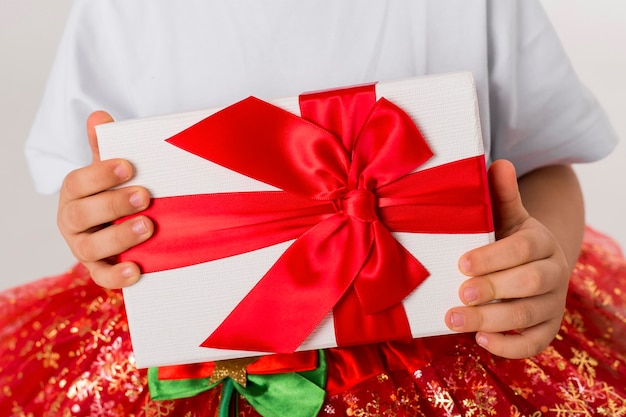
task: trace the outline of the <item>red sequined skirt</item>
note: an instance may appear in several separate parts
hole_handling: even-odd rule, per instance
[[[626,416],[626,261],[614,241],[588,228],[581,255],[571,279],[566,311],[561,330],[551,345],[539,355],[524,360],[508,360],[490,354],[475,344],[473,336],[467,334],[420,339],[408,344],[389,343],[325,351],[328,370],[327,394],[319,415],[326,416]],[[220,386],[189,398],[163,401],[152,401],[147,386],[147,372],[135,368],[121,292],[102,289],[93,283],[83,267],[76,266],[65,274],[35,282],[0,293],[0,414],[11,416],[217,416],[221,393]],[[241,417],[258,415],[243,397],[238,397],[238,413]]]

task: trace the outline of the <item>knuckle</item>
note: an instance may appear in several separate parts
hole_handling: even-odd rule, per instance
[[[541,352],[542,348],[541,350],[539,343],[536,341],[526,341],[528,342],[522,344],[521,357],[526,358],[532,357]]]
[[[109,218],[114,219],[119,219],[132,214],[140,210],[142,207],[134,207],[131,203],[131,197],[134,193],[141,192],[141,189],[138,189],[130,187],[106,191],[106,208]]]
[[[111,197],[106,199],[106,204],[107,208],[106,209],[110,216],[107,216],[113,219],[118,219],[122,217],[126,214],[119,203],[119,199],[114,197],[117,195],[113,193],[108,195]]]
[[[556,238],[552,232],[546,227],[543,227],[539,229],[542,235],[542,237],[541,238],[543,242],[548,242],[549,245],[556,243]]]
[[[516,239],[514,243],[514,250],[518,255],[519,257],[527,262],[532,259],[533,247],[532,243],[527,239]]]
[[[505,342],[501,345],[494,348],[493,353],[499,356],[512,359],[521,359],[533,357],[542,352],[547,346],[543,344],[539,341],[531,338],[526,338],[522,337],[522,339],[518,338]]]
[[[68,198],[75,198],[75,196],[79,195],[79,191],[78,170],[73,170],[65,176],[61,188],[61,194],[66,196]]]
[[[526,273],[524,277],[524,287],[530,295],[536,295],[543,292],[543,274],[536,268],[530,268]]]
[[[78,232],[86,229],[86,217],[85,213],[82,209],[81,205],[75,202],[71,202],[64,206],[60,215],[60,221],[67,229]]]
[[[77,235],[72,244],[71,249],[76,258],[82,262],[94,261],[98,259],[95,245],[93,245],[92,240],[90,235]]]
[[[489,301],[496,300],[502,298],[502,293],[501,295],[493,276],[489,276],[486,280],[486,284],[484,287],[485,292],[482,297]]]
[[[118,248],[120,252],[128,248],[132,242],[129,242],[129,235],[122,227],[111,227],[112,232],[111,241],[113,247]]]
[[[57,218],[56,216],[57,227],[63,236],[66,240],[71,237],[71,233],[69,229],[69,226],[65,218],[65,212],[66,208],[64,205],[63,207],[59,206],[57,210]]]
[[[536,339],[530,339],[525,345],[524,357],[531,357],[537,355],[547,348],[550,342],[549,340],[545,341]]]
[[[110,264],[102,262],[98,262],[98,267],[93,269],[92,278],[95,283],[104,288],[115,289],[122,288],[124,285],[123,281],[119,274],[115,265]]]
[[[466,314],[467,319],[466,320],[468,325],[467,327],[472,330],[478,330],[483,329],[485,322],[483,315],[484,314],[483,309],[478,308],[471,308],[467,309],[467,316]]]
[[[108,282],[107,276],[104,271],[102,267],[98,267],[92,266],[93,267],[89,268],[91,277],[94,282],[98,285],[102,287],[107,288],[109,287]]]
[[[511,310],[511,317],[512,323],[515,329],[523,329],[528,327],[532,323],[533,317],[533,310],[529,303],[522,302],[520,303],[515,303]]]

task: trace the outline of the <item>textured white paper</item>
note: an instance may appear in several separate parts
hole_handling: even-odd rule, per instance
[[[271,266],[291,242],[285,243],[220,260],[162,272],[145,274],[138,283],[123,290],[137,367],[141,368],[256,355],[260,353],[211,349],[199,347]],[[215,109],[180,114],[112,123],[98,126],[97,130],[101,157],[105,159],[115,157],[127,158],[135,167],[136,175],[130,183],[145,186],[154,198],[199,193],[273,190],[273,187],[228,170],[169,144],[164,140],[219,110]],[[483,148],[474,83],[470,73],[443,74],[376,84],[376,94],[393,102],[410,115],[422,133],[435,155],[420,170],[462,159],[483,154]],[[492,233],[460,235],[395,233],[396,238],[427,268],[431,275],[418,289],[405,299],[404,304],[414,336],[420,337],[450,333],[444,322],[444,314],[450,307],[460,304],[457,294],[459,285],[465,279],[457,269],[458,257],[466,251],[493,241]],[[332,318],[330,314],[301,346],[302,350],[335,346]],[[298,100],[294,97],[269,101],[299,116]]]

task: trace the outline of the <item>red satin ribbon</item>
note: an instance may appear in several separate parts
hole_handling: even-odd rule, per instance
[[[384,373],[403,371],[412,373],[428,365],[431,358],[430,350],[425,348],[422,343],[423,338],[406,342],[390,342],[329,349],[325,350],[328,367],[328,377],[326,387],[327,396],[331,396],[344,392],[369,379]],[[429,338],[431,342],[437,339]]]
[[[312,351],[298,352],[294,354],[281,354],[261,356],[255,361],[249,364],[246,368],[246,373],[250,374],[263,375],[294,372],[303,372],[312,370],[318,368],[318,352],[313,350]],[[158,378],[161,380],[170,380],[193,379],[206,378],[212,375],[216,365],[214,361],[193,364],[158,367]]]
[[[124,254],[124,258],[137,261],[145,272],[175,268],[238,254],[288,240],[297,239],[202,346],[217,348],[287,353],[295,350],[330,311],[334,312],[337,343],[343,345],[412,337],[401,301],[429,275],[422,265],[392,237],[390,231],[445,233],[473,233],[493,230],[487,193],[484,160],[481,156],[410,174],[433,155],[410,117],[386,99],[375,100],[375,88],[370,86],[300,96],[301,118],[255,98],[248,98],[217,113],[173,137],[168,142],[229,169],[274,186],[284,191],[214,194],[156,199],[146,212],[158,225],[154,237]]]

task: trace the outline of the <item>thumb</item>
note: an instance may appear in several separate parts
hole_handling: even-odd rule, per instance
[[[92,155],[92,163],[100,161],[100,156],[95,127],[98,125],[106,123],[113,122],[113,118],[107,112],[103,111],[96,111],[91,113],[87,120],[87,132],[89,143],[91,149]]]
[[[504,160],[497,160],[490,166],[488,174],[494,217],[496,237],[498,239],[505,237],[516,231],[518,226],[522,224],[529,216],[529,214],[523,205],[518,185],[515,169],[511,162]]]

